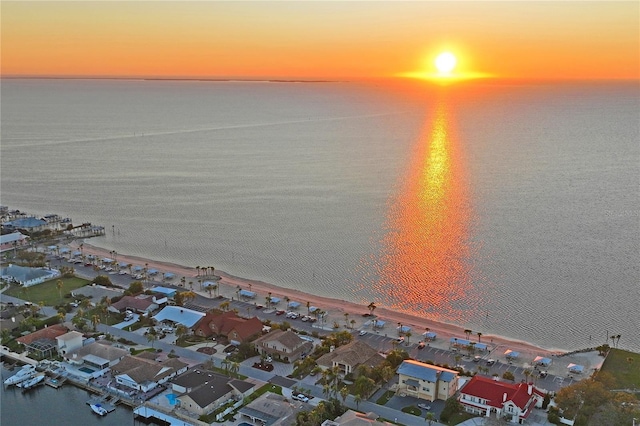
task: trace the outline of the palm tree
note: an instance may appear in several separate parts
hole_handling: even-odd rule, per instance
[[[621,335],[619,334],[615,336],[616,340],[616,348],[618,348],[618,343],[621,337]]]
[[[229,308],[230,306],[230,302],[228,301],[224,301],[226,302],[223,302],[219,305],[220,309],[226,312]]]
[[[154,345],[154,344],[158,337],[156,329],[154,327],[150,327],[147,332],[146,337],[148,342],[151,343],[151,346],[153,349]]]
[[[356,409],[360,408],[359,407],[359,404],[362,400],[362,396],[359,394],[355,394],[354,397],[354,401],[356,404]]]
[[[351,321],[350,319],[351,329],[353,330],[356,323],[356,322],[353,318]]]
[[[465,329],[464,332],[467,337],[467,340],[469,340],[471,333],[472,335],[472,330],[468,329]]]
[[[57,288],[59,293],[60,299],[61,303],[62,301],[62,297],[61,292],[64,284],[62,280],[57,280],[56,285]]]
[[[100,318],[99,316],[94,314],[92,317],[92,321],[93,329],[95,332],[97,328],[97,326],[100,322]]]
[[[223,359],[221,363],[224,367],[225,369],[225,373],[226,371],[228,375],[229,370],[229,366],[231,363],[231,361],[225,358],[226,359]]]
[[[406,345],[407,344],[408,346],[410,342],[410,338],[412,335],[412,333],[408,331],[408,332],[405,333],[405,335],[407,339]]]
[[[372,302],[366,307],[368,308],[370,312],[370,316],[373,316],[374,314],[374,312],[377,307],[374,302]]]
[[[197,276],[200,276],[200,271],[201,267],[200,266],[196,266],[196,268],[195,268],[197,271]]]
[[[481,332],[477,332],[478,339],[478,343],[482,342],[481,341],[481,336],[484,334]]]
[[[266,303],[267,309],[269,309],[271,305],[271,299],[272,293],[270,292],[268,292],[268,296],[266,298]]]
[[[311,304],[308,300],[306,303],[306,306],[308,310],[308,315],[310,315],[310,310]]]
[[[343,401],[343,405],[345,403],[346,399],[346,398],[349,394],[348,388],[345,386],[343,386],[340,390],[340,395]]]
[[[348,327],[348,321],[349,313],[346,312],[342,315],[344,315],[345,321],[345,327]]]
[[[425,421],[428,422],[428,425],[431,426],[435,420],[435,415],[431,412],[427,412],[425,416]]]
[[[229,367],[231,374],[235,374],[237,378],[238,377],[237,374],[239,370],[240,364],[237,362],[231,362]]]
[[[287,296],[285,296],[284,299],[286,303],[286,307],[288,308],[289,307],[289,303],[291,299]]]
[[[612,347],[614,347],[615,343],[616,336],[614,335],[613,335],[610,337],[612,341]]]

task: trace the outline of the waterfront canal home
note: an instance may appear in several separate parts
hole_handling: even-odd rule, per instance
[[[240,401],[252,394],[255,389],[255,384],[241,380],[235,379],[206,370],[196,369],[173,379],[170,382],[173,392],[179,395],[177,399],[180,403],[180,407],[185,409],[198,415],[205,415],[210,413],[230,400]]]
[[[541,407],[545,395],[532,384],[522,383],[516,384],[497,381],[487,377],[476,375],[462,388],[458,399],[466,411],[475,415],[490,417],[505,418],[512,423],[523,424],[535,407]]]
[[[228,311],[221,313],[208,312],[193,328],[194,334],[203,337],[224,337],[232,344],[238,345],[243,342],[248,341],[262,334],[263,325],[262,321],[255,317],[248,319],[240,317],[233,311]]]
[[[404,360],[397,370],[399,377],[398,389],[397,393],[415,397],[429,401],[440,400],[445,400],[453,396],[458,389],[458,371],[456,371],[413,360]]]
[[[26,267],[10,264],[6,267],[0,269],[0,274],[3,281],[16,283],[24,287],[28,287],[39,284],[49,280],[54,279],[60,276],[60,272],[58,270],[45,268],[36,268]]]
[[[57,337],[56,336],[57,346],[57,350],[59,354],[63,356],[69,352],[73,351],[82,347],[83,345],[83,334],[79,332],[75,331],[70,331],[66,333]]]
[[[72,365],[81,366],[85,365],[91,369],[103,370],[113,366],[129,354],[128,350],[117,347],[110,342],[102,340],[85,345],[72,351],[69,351],[63,355],[65,361]]]
[[[159,362],[128,355],[111,368],[112,373],[116,380],[116,383],[132,390],[147,392],[166,382],[177,375],[184,373],[187,369],[187,364],[175,358],[170,358],[163,362]]]
[[[9,234],[1,235],[0,238],[0,253],[16,249],[20,249],[28,245],[28,237],[22,234],[18,231]]]
[[[331,369],[333,367],[338,367],[343,375],[349,374],[355,372],[359,365],[365,365],[371,368],[376,367],[385,361],[385,357],[379,354],[376,349],[359,340],[355,340],[345,345],[337,347],[330,352],[320,357],[317,361],[317,365],[323,370]]]
[[[16,339],[16,341],[24,346],[25,350],[33,354],[39,358],[46,358],[51,357],[58,347],[57,338],[69,332],[69,330],[61,324],[54,324]]]

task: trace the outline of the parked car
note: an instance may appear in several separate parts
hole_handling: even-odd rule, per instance
[[[431,408],[431,406],[424,403],[419,403],[417,406],[422,409],[426,410],[430,410]]]
[[[285,311],[283,310],[278,310],[274,313],[279,316],[280,315],[286,314],[285,313]]]
[[[293,394],[292,397],[292,399],[307,403],[309,400],[309,398],[303,394]]]
[[[493,359],[489,359],[486,361],[486,365],[490,366],[495,364],[495,360]]]
[[[481,356],[475,356],[473,360],[473,362],[479,362],[481,360]]]
[[[367,331],[363,330],[360,330],[358,334],[361,336],[363,336],[367,334]]]
[[[398,337],[396,341],[399,343],[403,343],[405,341],[405,337],[403,336],[399,337]]]
[[[420,341],[418,345],[418,349],[422,349],[426,346],[425,342],[421,341]]]
[[[265,361],[269,363],[273,362],[273,358],[270,356],[266,357]]]
[[[238,349],[237,346],[233,345],[230,345],[225,348],[224,349],[223,351],[228,354],[232,353]]]

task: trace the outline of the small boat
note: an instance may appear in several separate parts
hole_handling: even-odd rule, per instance
[[[45,378],[44,374],[40,374],[33,377],[22,382],[17,384],[18,387],[20,387],[25,390],[30,389],[36,386],[44,380]]]
[[[93,412],[101,416],[103,416],[107,414],[108,413],[106,409],[99,404],[97,403],[93,404],[90,404],[90,408],[91,408]]]
[[[36,373],[35,366],[28,364],[20,369],[16,374],[10,377],[4,381],[4,385],[10,385],[17,384],[33,377]]]

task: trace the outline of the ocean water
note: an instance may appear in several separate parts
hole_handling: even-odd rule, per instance
[[[483,83],[441,87],[412,84],[217,82],[107,80],[1,80],[1,204],[39,214],[56,213],[107,227],[107,235],[89,241],[110,250],[193,266],[213,266],[231,274],[331,297],[384,306],[459,325],[484,334],[499,334],[553,348],[574,349],[603,343],[607,334],[621,334],[620,347],[640,351],[640,233],[638,85],[626,83],[526,84]]]

